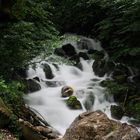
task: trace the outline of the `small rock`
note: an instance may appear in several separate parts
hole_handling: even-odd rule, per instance
[[[80,101],[78,100],[77,99],[75,96],[70,96],[69,99],[66,100],[66,102],[67,106],[71,109],[82,109],[82,107]]]
[[[63,97],[68,97],[72,95],[74,91],[73,91],[72,87],[68,86],[64,86],[61,91],[62,98]]]
[[[35,80],[39,82],[40,82],[39,76],[38,78],[37,76],[33,78]]]

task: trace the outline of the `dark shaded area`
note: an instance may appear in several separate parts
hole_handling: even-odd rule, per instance
[[[55,23],[62,34],[66,32],[75,33],[82,35],[89,36],[94,38],[95,37],[101,41],[102,45],[109,54],[111,58],[117,62],[121,62],[134,67],[140,68],[140,45],[139,41],[140,31],[140,2],[137,0],[128,0],[126,1],[122,0],[118,1],[114,0],[111,1],[107,0],[99,1],[101,0],[91,0],[93,1],[85,0],[76,0],[78,1],[71,0],[69,1],[61,0],[58,2],[54,0],[53,1],[53,3],[55,7],[53,19],[54,23]]]

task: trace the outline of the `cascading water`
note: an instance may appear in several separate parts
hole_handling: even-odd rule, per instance
[[[39,112],[47,121],[47,122],[62,134],[64,134],[65,131],[69,126],[76,116],[85,111],[86,111],[85,104],[85,103],[88,104],[90,110],[97,110],[99,109],[105,112],[109,115],[110,115],[110,107],[111,103],[106,100],[106,98],[105,89],[98,84],[103,80],[107,78],[106,76],[102,77],[97,77],[94,73],[92,69],[92,65],[93,61],[89,61],[81,60],[82,68],[82,70],[76,67],[68,65],[58,65],[57,69],[53,64],[50,64],[46,62],[40,62],[37,67],[34,71],[31,67],[28,72],[28,78],[39,77],[40,79],[40,84],[42,88],[40,91],[36,92],[25,97],[26,100],[31,108],[33,108]],[[64,100],[67,98],[61,98],[61,89],[66,85],[70,86],[73,88],[74,92],[74,96],[76,96],[80,101],[82,105],[83,109],[81,110],[72,110],[68,108]],[[42,68],[43,63],[47,63],[51,67],[54,77],[53,79],[46,79],[45,74]],[[46,84],[47,82],[51,82],[56,84],[52,86]],[[93,104],[91,100],[95,100]],[[91,98],[93,97],[94,99]]]
[[[106,91],[106,89],[100,86],[100,82],[108,78],[106,75],[104,77],[100,77],[96,76],[93,70],[92,66],[94,62],[93,60],[84,60],[81,58],[80,60],[81,68],[66,64],[58,64],[48,61],[42,61],[36,64],[36,68],[33,69],[31,66],[28,71],[28,79],[34,79],[32,78],[37,77],[40,79],[35,81],[41,85],[41,90],[25,96],[25,101],[34,111],[34,109],[48,122],[52,127],[58,131],[63,135],[65,131],[69,126],[72,122],[79,114],[88,110],[93,111],[97,110],[101,110],[107,114],[110,119],[111,117],[110,108],[113,103],[114,105],[113,99]],[[77,99],[81,102],[82,108],[82,109],[77,110],[73,110],[69,108],[66,104],[66,99],[68,99],[68,97],[64,98],[63,97],[62,98],[61,91],[64,86],[68,86],[72,87],[74,91],[73,95],[77,97]],[[49,68],[50,66],[52,72],[53,78],[46,78],[45,73],[43,70],[43,68],[45,64],[49,65]],[[92,45],[97,45],[94,41],[90,39],[91,40],[88,39],[90,47]],[[108,58],[107,54],[105,57]],[[97,47],[100,49],[102,48]]]

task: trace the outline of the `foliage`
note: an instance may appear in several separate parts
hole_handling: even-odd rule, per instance
[[[106,87],[107,92],[110,94],[114,96],[114,98],[115,102],[119,103],[123,108],[125,112],[125,115],[132,117],[134,117],[136,119],[140,120],[140,105],[139,100],[140,102],[139,94],[139,90],[135,85],[128,83],[118,83],[114,81],[108,80],[101,82],[101,86]]]
[[[62,0],[58,3],[57,1],[53,0],[53,3],[55,7],[54,14],[53,22],[57,24],[59,29],[62,33],[65,32],[72,32],[86,35],[90,33],[95,23],[99,22],[103,17],[102,16],[103,14],[100,5],[100,1],[98,0],[80,0],[76,1],[72,0]]]
[[[127,84],[119,84],[116,82],[112,81],[108,80],[110,81],[106,80],[108,81],[103,81],[101,84],[101,86],[107,87],[107,92],[112,95],[114,96],[114,98],[115,102],[123,102],[126,94],[129,87]]]
[[[134,117],[140,121],[140,105],[139,101],[135,102],[137,101],[131,101],[133,102],[129,102],[126,107],[127,109],[127,110],[126,114],[129,115],[133,116]]]
[[[107,44],[108,46],[107,51],[108,49],[110,53],[113,53],[112,58],[115,60],[121,60],[126,63],[129,64],[129,59],[130,61],[132,57],[135,58],[136,58],[140,55],[139,43],[140,29],[140,19],[139,21],[140,13],[140,2],[133,0],[123,1],[125,0],[121,0],[119,1],[115,1],[111,3],[112,4],[105,6],[111,11],[108,11],[105,19],[96,24],[97,28],[98,33],[99,31],[98,38]],[[137,66],[138,66],[137,61],[137,59],[135,61],[137,62],[136,65]],[[126,60],[127,58],[127,62]]]
[[[4,102],[8,104],[11,109],[15,109],[16,110],[20,105],[21,104],[23,103],[21,102],[22,100],[23,93],[22,92],[23,85],[19,82],[17,81],[13,81],[9,83],[6,83],[4,80],[0,79],[0,96],[4,101]]]
[[[20,107],[21,107],[23,103],[23,98],[22,100],[23,92],[22,94],[21,90],[23,87],[23,86],[20,82],[16,81],[13,81],[9,83],[6,83],[4,80],[0,79],[0,96],[6,104],[9,109],[14,113],[10,115],[10,122],[8,126],[8,128],[17,138],[20,137],[21,133],[20,132],[20,127],[17,120],[18,120],[17,113],[19,113],[20,109]]]
[[[0,62],[1,64],[0,75],[2,75],[9,78],[11,77],[15,70],[22,68],[20,67],[25,67],[31,59],[35,57],[45,50],[49,46],[50,42],[56,39],[58,33],[55,28],[53,23],[51,22],[49,9],[51,8],[49,0],[44,2],[41,2],[37,0],[28,0],[30,1],[25,0],[19,1],[20,0],[15,0],[12,5],[10,9],[11,9],[10,16],[11,17],[8,22],[0,22],[0,45],[1,43],[0,52]]]
[[[140,36],[140,1],[136,0],[111,0],[113,1],[107,0],[76,0],[78,1],[70,0],[69,1],[61,0],[59,3],[55,0],[53,0],[53,2],[56,7],[54,14],[54,20],[53,20],[58,26],[58,27],[62,33],[65,32],[72,32],[84,35],[95,37],[102,41],[103,46],[108,52],[112,59],[116,61],[123,62],[131,66],[133,66],[139,68],[140,66],[140,60],[138,59],[140,56],[139,36]]]

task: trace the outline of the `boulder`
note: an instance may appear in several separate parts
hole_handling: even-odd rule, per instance
[[[36,82],[37,81],[33,79],[29,79],[25,81],[25,92],[31,93],[34,92],[39,91],[41,88],[40,84]]]
[[[70,57],[76,54],[76,52],[74,46],[69,43],[64,45],[63,44],[62,48],[65,53],[65,55]]]
[[[78,99],[74,96],[70,96],[66,101],[67,106],[71,109],[82,109],[82,106],[79,100],[76,100]]]
[[[45,73],[46,78],[48,79],[52,79],[54,76],[52,72],[51,68],[48,64],[44,63],[46,64],[43,64],[43,69]]]
[[[97,112],[86,112],[78,116],[70,126],[67,130],[63,138],[59,139],[60,140],[136,140],[140,139],[140,134],[137,130],[137,129],[132,126],[125,123],[122,124],[122,123],[115,121],[109,119],[104,113],[100,111],[95,111]]]
[[[73,93],[74,92],[72,87],[68,86],[64,86],[61,90],[61,93],[62,97],[68,97],[72,95]]]
[[[116,119],[119,120],[123,117],[124,113],[123,109],[122,108],[122,107],[115,105],[111,105],[111,109],[110,107],[111,112],[111,116]]]

